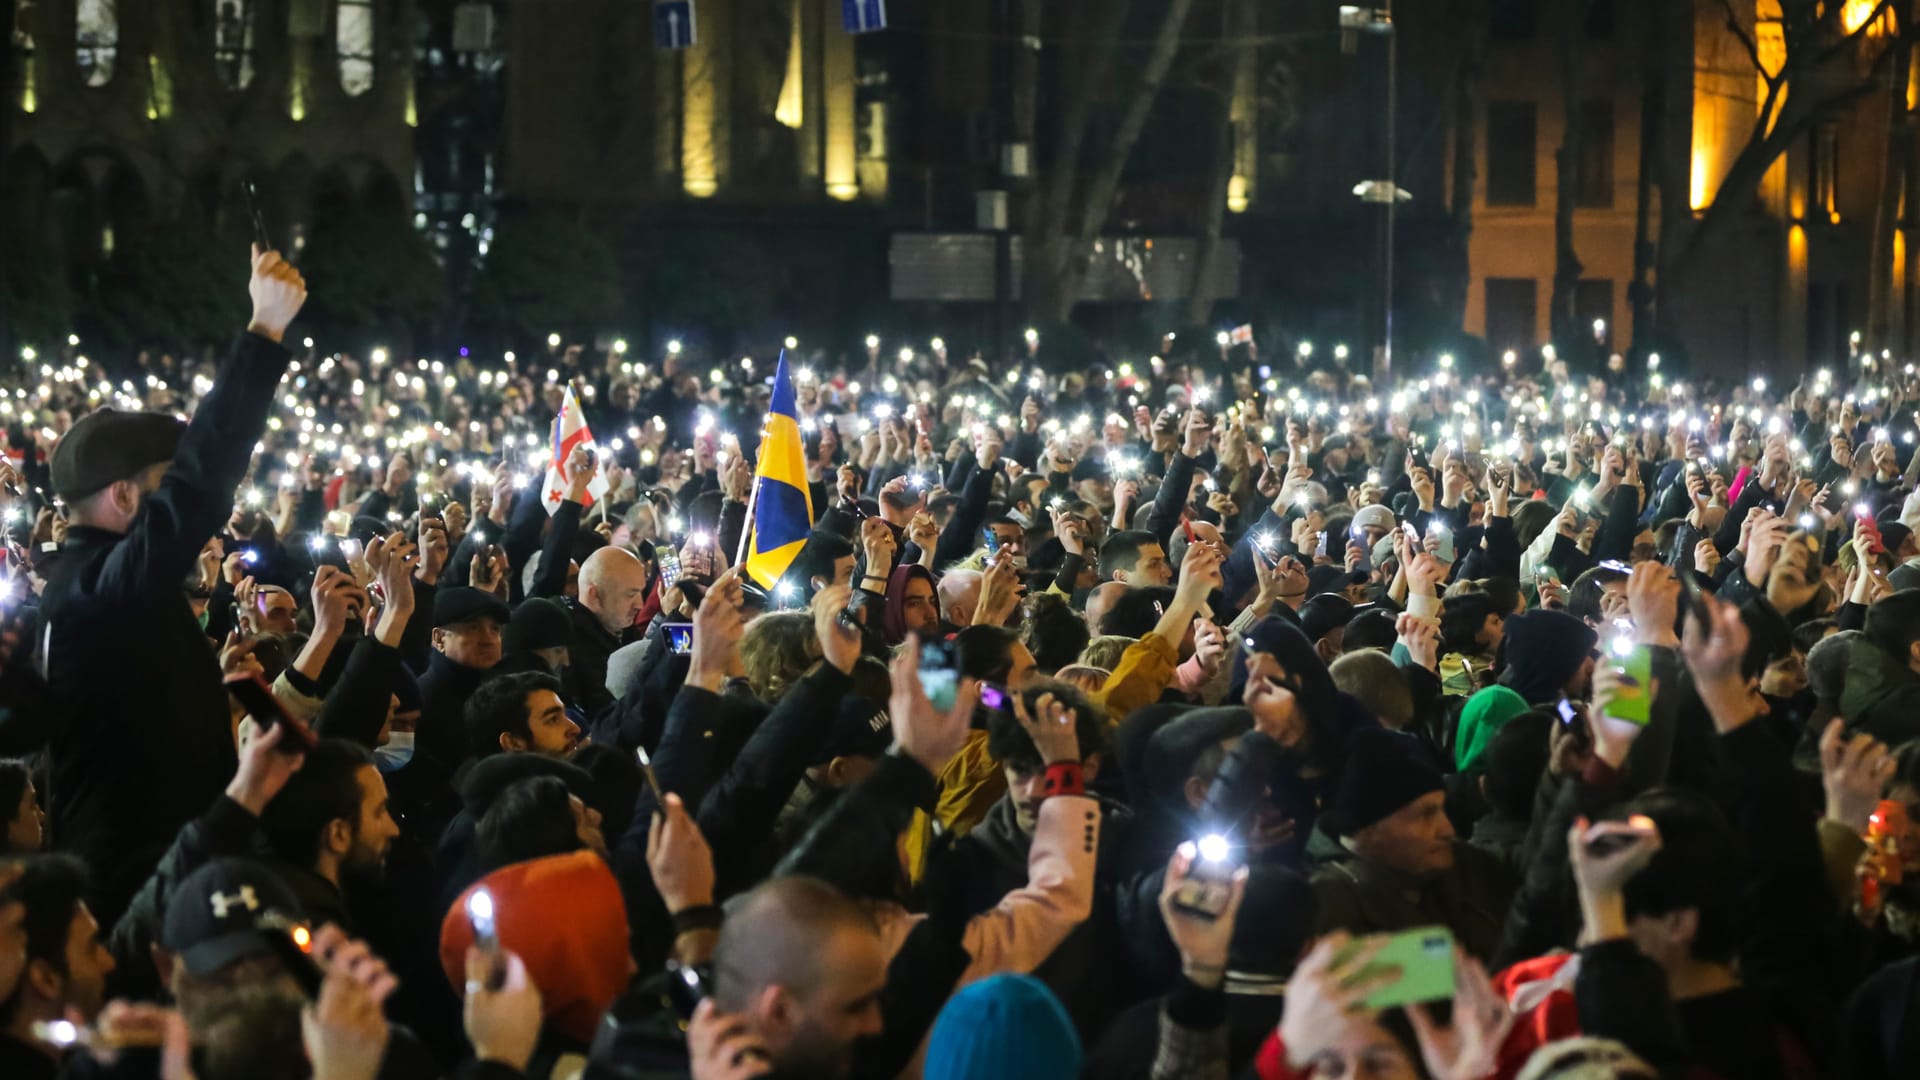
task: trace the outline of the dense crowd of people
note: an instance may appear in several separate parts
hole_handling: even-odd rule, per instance
[[[1471,374],[1443,356],[1427,374],[1382,387],[1305,347],[1270,365],[1242,346],[1061,371],[920,349],[705,363],[551,343],[539,356],[431,361],[289,349],[306,284],[276,253],[254,252],[251,323],[218,367],[146,355],[119,372],[66,349],[5,388],[6,626],[0,637],[0,967],[0,1077],[258,1077],[1131,1078],[1864,1078],[1920,1075],[1920,471],[1914,369],[1866,352],[1775,394],[1761,381],[1716,390],[1607,362],[1588,375],[1551,356]],[[771,551],[769,515],[800,513],[799,534]],[[778,420],[801,433],[793,450],[760,439]]]

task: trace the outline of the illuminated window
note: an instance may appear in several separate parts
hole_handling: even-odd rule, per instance
[[[117,51],[118,28],[113,0],[77,0],[75,11],[76,35],[76,61],[88,86],[104,86],[113,76]]]
[[[374,0],[338,0],[336,26],[336,53],[341,86],[349,96],[357,96],[371,89],[374,81]]]
[[[230,89],[243,89],[250,85],[254,75],[254,6],[251,0],[215,0],[213,36],[215,68],[223,84]]]
[[[1534,206],[1536,201],[1536,105],[1532,102],[1489,102],[1487,107],[1486,204],[1490,206]]]

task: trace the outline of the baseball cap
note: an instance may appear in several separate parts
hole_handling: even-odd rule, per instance
[[[1381,504],[1374,504],[1363,507],[1355,512],[1351,520],[1351,528],[1356,534],[1362,529],[1371,527],[1390,531],[1397,527],[1397,521],[1392,510]]]
[[[173,459],[187,425],[167,414],[101,408],[78,419],[54,447],[49,465],[53,491],[67,501],[85,497],[156,464]]]
[[[191,974],[207,976],[243,959],[275,952],[271,936],[284,933],[302,921],[299,902],[292,890],[264,865],[251,859],[219,858],[197,869],[180,883],[169,902],[160,940],[163,947],[176,955]]]

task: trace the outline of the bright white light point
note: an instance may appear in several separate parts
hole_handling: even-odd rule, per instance
[[[1036,344],[1040,338],[1037,329],[1029,327],[1024,331],[1024,340],[1030,345]]]
[[[547,343],[550,348],[557,348],[561,343],[561,335],[557,333],[550,333],[547,338]]]
[[[1216,833],[1210,833],[1200,838],[1198,848],[1201,858],[1211,862],[1222,862],[1226,860],[1230,851],[1230,845],[1225,837]]]
[[[1216,343],[1220,346],[1224,347],[1228,345],[1231,339],[1229,334],[1225,331],[1221,331],[1216,334]]]
[[[936,352],[943,352],[947,349],[943,338],[939,337],[933,337],[930,342],[931,349]]]
[[[627,352],[629,347],[628,342],[624,339],[616,339],[613,344],[613,351],[617,354],[623,355]]]
[[[494,918],[494,906],[489,892],[484,889],[478,889],[470,896],[467,903],[468,912],[475,920],[486,921]]]
[[[1313,347],[1311,341],[1303,341],[1298,344],[1297,351],[1298,355],[1302,357],[1310,357],[1313,351]]]
[[[797,339],[793,336],[787,336],[783,342],[784,347],[789,350],[797,349],[798,343]]]
[[[677,339],[670,339],[667,343],[667,352],[673,356],[678,356],[682,351],[682,343]]]
[[[881,341],[877,334],[868,334],[865,339],[866,347],[870,349],[877,349],[880,345]]]

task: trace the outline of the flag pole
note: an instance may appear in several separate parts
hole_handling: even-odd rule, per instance
[[[755,481],[751,489],[742,526],[742,530],[734,564],[737,567],[743,566],[748,552],[754,524],[753,516],[758,494],[759,479],[756,475]]]

